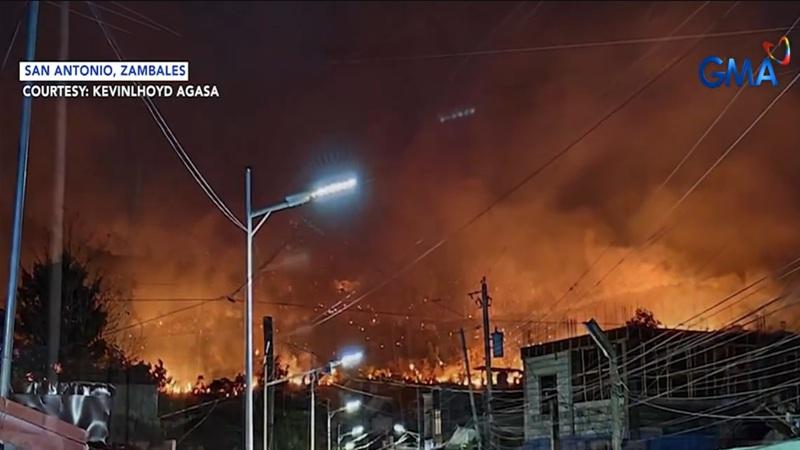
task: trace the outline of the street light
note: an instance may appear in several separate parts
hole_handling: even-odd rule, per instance
[[[332,420],[335,415],[340,412],[353,413],[360,409],[361,405],[361,400],[352,400],[347,402],[344,406],[338,409],[331,411],[329,410],[327,416],[327,449],[330,450],[332,449],[331,444],[332,444],[331,433],[331,426]]]
[[[346,442],[344,449],[347,450],[354,450],[355,448],[355,443],[353,442],[348,442],[347,444]]]
[[[406,429],[404,425],[400,423],[396,423],[393,427],[394,432],[399,436],[400,436],[398,440],[395,444],[399,444],[399,443],[403,442],[406,437],[410,437],[416,439],[419,447],[421,443],[419,434]]]
[[[356,411],[360,408],[361,404],[361,400],[355,400],[351,401],[348,401],[345,406],[344,409],[347,413],[352,413]]]
[[[341,443],[344,438],[349,436],[355,439],[345,444],[345,450],[350,443],[354,445],[368,436],[365,433],[365,428],[361,425],[356,425],[348,432],[340,434],[337,438],[337,448],[341,448]]]
[[[595,319],[591,318],[590,320],[584,323],[590,335],[606,358],[609,360],[609,372],[611,384],[611,404],[612,426],[612,450],[621,450],[623,438],[622,408],[624,405],[624,391],[618,367],[618,355],[613,345],[606,334],[602,329]]]
[[[320,374],[326,374],[332,372],[333,369],[340,366],[348,368],[354,366],[353,361],[363,359],[363,352],[359,352],[353,355],[346,355],[338,360],[332,361],[323,366],[311,369],[307,371],[290,375],[280,379],[270,381],[265,383],[265,387],[271,387],[280,384],[282,384],[296,378],[303,378],[308,377],[312,380]],[[343,364],[343,360],[349,361],[347,365]]]
[[[415,432],[406,429],[404,425],[399,423],[398,423],[393,426],[393,428],[394,432],[399,435],[409,435],[413,437],[419,436],[419,434]]]
[[[359,438],[359,436],[363,435],[366,429],[361,425],[355,425],[350,431],[340,434],[337,439],[339,444],[346,437],[350,436],[355,438]],[[358,441],[360,439],[355,439],[354,442]]]
[[[355,366],[360,363],[363,358],[363,352],[358,351],[360,352],[356,352],[343,355],[339,360],[331,365],[332,368],[340,365],[345,368],[351,368]]]
[[[341,366],[345,368],[351,368],[358,364],[363,358],[363,352],[359,351],[357,352],[344,354],[340,359],[332,361],[322,368],[311,371],[310,384],[311,411],[310,435],[310,450],[315,450],[315,429],[316,431],[315,420],[316,416],[315,409],[316,405],[315,398],[315,383],[320,373],[331,373],[334,368]],[[331,417],[328,417],[328,444],[330,444],[330,421]],[[360,400],[357,405],[354,403],[350,405],[350,408],[358,409],[360,406]]]
[[[246,246],[246,276],[245,321],[245,399],[246,406],[245,417],[245,450],[253,450],[254,446],[253,440],[254,436],[253,416],[254,412],[253,391],[253,290],[252,278],[253,266],[253,237],[263,225],[272,213],[291,208],[334,194],[354,189],[357,184],[356,178],[349,178],[345,180],[328,184],[311,191],[288,196],[281,202],[263,209],[253,211],[252,202],[252,191],[251,168],[247,167],[245,175]],[[264,434],[266,443],[267,430],[265,427]],[[259,219],[258,223],[254,226],[254,220]]]

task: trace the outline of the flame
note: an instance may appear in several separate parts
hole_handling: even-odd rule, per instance
[[[421,359],[414,362],[410,362],[403,366],[402,370],[388,368],[370,367],[363,372],[367,380],[384,381],[393,381],[406,383],[432,385],[453,385],[468,386],[470,379],[474,388],[482,388],[485,384],[485,373],[481,370],[472,369],[468,378],[462,362],[446,363],[440,360],[432,364]],[[493,375],[493,384],[497,386],[501,380],[501,372],[507,375],[506,381],[509,386],[518,386],[522,383],[523,377],[520,363],[510,366],[501,364],[502,368],[497,368]]]

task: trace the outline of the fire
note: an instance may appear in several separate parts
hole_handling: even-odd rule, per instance
[[[174,381],[164,387],[163,392],[169,395],[176,396],[180,396],[189,394],[194,393],[195,386],[191,383],[178,383]]]
[[[439,360],[435,365],[431,365],[424,361],[409,362],[402,370],[394,370],[390,368],[384,368],[370,367],[365,372],[365,377],[370,380],[381,381],[394,381],[407,383],[431,385],[451,385],[468,386],[469,382],[462,364],[455,363],[449,364]],[[500,385],[503,380],[509,386],[520,386],[523,378],[521,369],[515,368],[505,368],[497,368],[493,375],[493,385]],[[482,388],[485,384],[485,372],[473,368],[469,373],[473,388]]]

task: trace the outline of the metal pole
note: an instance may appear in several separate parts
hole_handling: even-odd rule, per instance
[[[269,383],[274,378],[273,371],[274,362],[273,361],[274,349],[273,344],[273,324],[271,315],[262,317],[262,324],[264,340],[263,369],[263,377],[264,381],[263,386],[263,450],[270,450],[270,434],[271,416],[273,409],[271,404],[272,398],[272,388]]]
[[[310,415],[310,450],[315,450],[315,390],[316,372],[312,372],[311,376],[310,385],[311,400]]]
[[[267,353],[265,347],[264,352],[264,388],[261,394],[263,398],[264,404],[264,410],[262,411],[264,415],[264,438],[262,446],[263,450],[269,450],[269,440],[267,436],[269,429],[269,418],[267,415],[269,412],[268,408],[269,402],[269,387],[267,387],[267,383],[269,383],[269,378],[267,375]],[[266,330],[263,331],[266,333]]]
[[[423,444],[422,442],[424,434],[424,409],[421,395],[419,387],[417,389],[417,410],[418,432],[418,442],[417,446],[418,450],[423,450]]]
[[[609,370],[611,382],[611,393],[610,406],[612,418],[612,450],[621,450],[623,437],[622,407],[624,406],[624,393],[618,368],[617,359],[618,356],[613,344],[602,329],[594,319],[590,319],[585,325],[590,335],[603,353],[609,361]]]
[[[328,411],[327,412],[327,450],[332,450],[331,439],[331,427],[332,419],[333,415],[330,410],[330,401],[328,401],[327,404]]]
[[[492,391],[493,377],[491,364],[492,354],[491,356],[490,337],[489,304],[490,300],[488,293],[488,288],[485,276],[481,281],[481,303],[483,318],[484,346],[486,377],[486,397],[485,401],[486,415],[487,420],[485,425],[486,431],[485,435],[489,446],[492,446],[492,433],[491,429],[492,419]]]
[[[478,450],[482,450],[482,445],[479,428],[479,422],[478,422],[476,406],[472,386],[471,372],[464,330],[461,327],[460,332],[461,342],[462,348],[468,388],[470,404],[472,412],[472,416],[475,427],[475,431],[479,433],[479,436],[477,442],[478,446]]]
[[[253,239],[252,216],[251,168],[247,166],[245,176],[245,187],[246,239],[246,280],[245,319],[245,420],[245,450],[253,450],[254,443],[253,416],[253,319],[252,254],[252,243]]]
[[[612,431],[612,450],[622,450],[623,429],[622,414],[621,408],[624,401],[622,388],[617,363],[616,355],[613,353],[609,359],[610,362],[611,394]]]
[[[551,426],[550,429],[551,450],[560,450],[560,428],[558,410],[558,403],[556,399],[549,399],[550,413]]]
[[[47,367],[47,379],[52,390],[58,383],[58,372],[55,367],[59,360],[61,321],[63,263],[63,239],[64,215],[66,133],[67,129],[67,97],[62,97],[57,100],[56,121],[56,139],[54,163],[53,219],[51,227],[49,254],[49,261],[52,267],[50,273],[48,310],[49,308],[47,346],[48,350]],[[69,2],[65,1],[60,6],[60,35],[59,60],[64,61],[68,60],[69,40]]]
[[[9,261],[9,274],[4,327],[4,333],[2,351],[2,366],[0,370],[0,396],[6,398],[9,394],[11,382],[11,371],[16,303],[16,295],[19,271],[22,229],[30,132],[32,97],[23,97],[19,141],[18,156],[17,179],[14,208],[11,249]],[[27,40],[25,56],[25,61],[33,61],[35,57],[39,1],[31,1],[28,6],[27,27]],[[33,85],[30,81],[25,85]]]

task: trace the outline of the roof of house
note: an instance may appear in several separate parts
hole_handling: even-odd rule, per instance
[[[628,325],[604,331],[611,342],[631,341],[642,342],[663,335],[681,335],[678,339],[697,335],[724,332],[730,334],[737,333],[749,343],[763,342],[764,338],[777,339],[794,333],[783,331],[757,331],[740,328],[730,328],[723,330],[706,331],[669,328],[660,328],[636,325]],[[595,344],[589,334],[541,343],[521,348],[521,355],[523,359],[533,357],[547,355],[577,348],[594,346]]]

